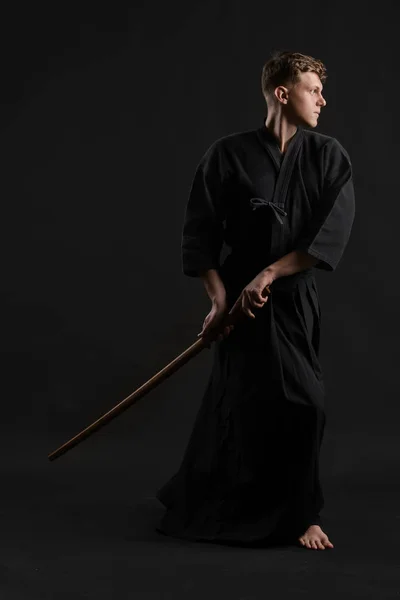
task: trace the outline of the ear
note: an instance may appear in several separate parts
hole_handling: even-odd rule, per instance
[[[278,101],[283,104],[287,104],[288,100],[288,95],[289,89],[284,86],[279,86],[275,89],[274,94]]]

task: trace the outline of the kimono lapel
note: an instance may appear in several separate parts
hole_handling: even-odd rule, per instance
[[[303,141],[303,131],[299,126],[296,133],[293,137],[283,158],[280,157],[280,151],[275,138],[264,125],[257,130],[258,138],[271,157],[278,172],[278,174],[273,197],[272,202],[284,212],[287,193],[294,167]]]

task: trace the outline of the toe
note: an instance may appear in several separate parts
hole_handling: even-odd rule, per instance
[[[318,541],[316,542],[319,549],[325,550],[325,546],[323,544],[320,540],[316,540]]]
[[[311,540],[311,546],[313,549],[317,549],[316,543],[315,540]]]

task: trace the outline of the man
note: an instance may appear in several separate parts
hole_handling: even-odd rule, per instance
[[[334,271],[349,239],[355,212],[351,162],[346,151],[336,139],[313,131],[326,102],[322,94],[327,71],[321,61],[299,53],[278,52],[262,68],[262,89],[267,105],[267,118],[258,129],[228,135],[211,144],[197,168],[186,209],[182,240],[183,273],[202,278],[212,306],[199,334],[208,345],[215,341],[213,369],[179,470],[156,494],[167,509],[157,530],[168,535],[195,540],[248,544],[288,539],[312,549],[334,548],[323,528],[320,514],[324,500],[319,478],[319,455],[325,424],[323,377],[318,359],[321,314],[313,268]],[[220,326],[236,299],[243,318],[236,325]],[[220,251],[224,242],[231,252],[220,266]]]

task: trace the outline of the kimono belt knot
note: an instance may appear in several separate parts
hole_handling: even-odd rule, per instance
[[[279,222],[283,225],[283,221],[279,215],[287,216],[287,213],[281,208],[274,203],[270,201],[266,200],[262,198],[255,197],[250,199],[250,203],[253,207],[253,211],[262,206],[268,206],[272,209],[275,216]]]

